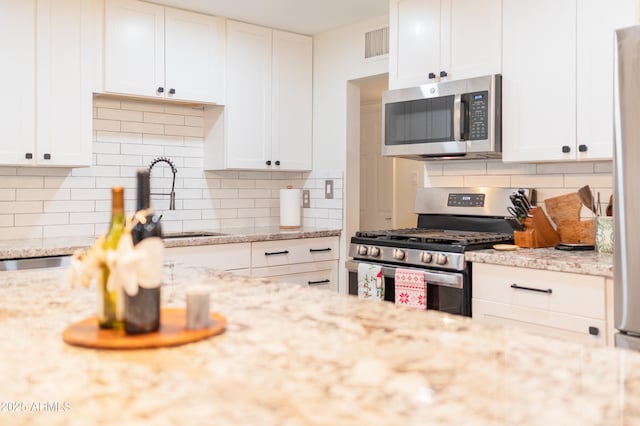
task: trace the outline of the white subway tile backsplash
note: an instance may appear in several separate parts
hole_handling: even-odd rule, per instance
[[[10,227],[14,226],[14,215],[8,214],[3,214],[1,215],[0,216],[0,227]],[[0,230],[0,235],[2,232],[2,230]]]
[[[574,163],[548,163],[538,164],[536,174],[571,174],[576,173],[585,174],[587,173],[592,174],[594,171],[594,163],[572,162]]]
[[[160,156],[164,155],[164,147],[160,145],[150,145],[126,144],[122,144],[121,147],[121,154],[130,155],[138,155],[136,156],[151,155]]]
[[[500,161],[495,160],[493,161],[487,161],[487,173],[493,175],[521,175],[536,174],[536,164],[514,163],[504,163]]]
[[[17,168],[13,167],[0,167],[0,176],[9,176],[16,175],[17,173]]]
[[[48,201],[44,201],[43,211],[46,213],[72,212],[92,212],[96,210],[96,206],[95,201],[91,200],[81,201],[68,200],[60,201],[46,200]]]
[[[0,189],[0,201],[12,201],[16,199],[16,194],[15,189]]]
[[[121,145],[117,143],[97,142],[93,142],[93,152],[101,154],[119,154]]]
[[[170,114],[150,112],[144,112],[144,122],[153,123],[167,124],[172,125],[185,125],[185,115]]]
[[[120,125],[120,121],[101,119],[93,119],[94,130],[99,131],[109,131],[116,132],[120,131],[121,127]]]
[[[141,133],[160,134],[164,134],[164,125],[162,124],[151,123],[133,122],[121,122],[121,130],[124,132]]]
[[[444,164],[443,167],[443,175],[486,175],[487,171],[487,166],[486,161],[452,161]]]
[[[564,176],[560,174],[556,175],[521,175],[513,176],[511,180],[512,187],[524,187],[539,188],[543,187],[550,188],[560,188],[564,187]]]
[[[32,177],[41,176],[66,176],[70,174],[71,169],[67,168],[57,167],[49,167],[51,168],[43,167],[26,167],[22,168],[17,168],[17,176],[28,176]]]
[[[189,116],[195,116],[204,117],[204,107],[193,107],[177,105],[165,105],[164,112],[168,114],[175,114]]]
[[[96,188],[96,179],[92,177],[44,177],[44,187],[53,189],[56,188]]]
[[[105,188],[103,189],[71,189],[71,200],[111,200],[111,193],[110,189]],[[127,196],[127,192],[125,189],[125,197]]]
[[[204,121],[203,117],[191,116],[185,116],[184,118],[184,122],[182,123],[174,123],[177,124],[183,124],[187,126],[199,127],[203,127],[204,125]]]
[[[93,100],[93,105],[94,109],[101,108],[110,108],[117,109],[121,108],[121,101],[117,99],[96,96]]]
[[[34,226],[32,227],[7,227],[2,229],[0,233],[0,240],[12,240],[35,239],[39,239],[43,237],[43,226]],[[84,234],[87,235],[93,235],[91,234]]]
[[[142,156],[136,155],[123,155],[101,154],[97,154],[96,165],[120,165],[139,166],[143,166]]]
[[[464,187],[464,180],[463,176],[437,176],[425,175],[425,187]]]
[[[91,224],[83,224],[79,225],[61,225],[43,226],[43,238],[66,237],[96,235],[96,229],[97,225]],[[97,233],[103,234],[107,227],[99,227],[102,229]]]
[[[595,173],[607,173],[611,174],[613,171],[613,162],[611,161],[604,161],[602,162],[598,162],[594,163],[594,169]]]
[[[236,199],[221,199],[221,208],[253,208],[256,202],[252,199],[240,199],[234,198]]]
[[[612,176],[603,174],[601,175],[590,174],[588,175],[583,174],[579,175],[565,175],[565,188],[579,188],[585,185],[589,185],[592,188],[611,188],[613,184]]]
[[[143,112],[139,111],[127,110],[119,109],[101,108],[97,108],[97,118],[107,120],[128,121],[139,122],[143,121]]]
[[[12,214],[35,213],[39,213],[43,212],[43,201],[0,201],[0,214]]]
[[[198,146],[165,146],[165,152],[166,156],[173,157],[188,157],[199,158],[199,159],[203,157],[203,146],[202,145]]]
[[[15,216],[15,226],[19,227],[26,226],[49,225],[62,225],[69,224],[69,213],[41,213],[37,214],[21,214]]]
[[[203,128],[201,127],[180,126],[176,125],[170,125],[166,124],[168,125],[164,125],[164,133],[167,135],[183,136],[198,137],[203,137]]]
[[[463,185],[467,187],[511,187],[511,180],[510,176],[502,175],[504,176],[491,176],[487,175],[483,176],[473,175],[475,176],[463,176]]]
[[[240,218],[254,218],[265,217],[270,215],[270,208],[253,208],[247,209],[239,208],[237,211],[237,216]]]
[[[27,176],[22,176],[20,177],[4,177],[0,178],[0,188],[6,189],[21,188],[44,188],[44,177],[34,176],[31,177]]]
[[[204,210],[202,213],[202,219],[223,219],[234,218],[238,217],[238,209],[229,209],[219,208],[214,210]]]
[[[132,101],[128,100],[126,101],[122,101],[121,106],[122,109],[127,110],[139,111],[148,112],[156,112],[160,113],[164,112],[164,105],[160,103],[155,103],[147,101]]]
[[[53,200],[70,200],[70,189],[16,189],[16,200],[21,201]]]

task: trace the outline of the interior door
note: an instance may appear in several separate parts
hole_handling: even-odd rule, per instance
[[[360,129],[361,142],[360,151],[360,230],[391,229],[393,222],[393,183],[394,179],[393,168],[393,157],[381,157],[381,139],[382,119],[381,104],[361,106]]]

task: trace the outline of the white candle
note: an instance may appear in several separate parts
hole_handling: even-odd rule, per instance
[[[210,314],[210,288],[206,286],[191,286],[186,291],[186,329],[201,329],[209,327],[211,321]]]

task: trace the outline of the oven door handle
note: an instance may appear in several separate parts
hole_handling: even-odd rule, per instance
[[[420,271],[424,272],[425,279],[428,285],[429,284],[462,289],[463,287],[463,275],[459,273],[450,273],[414,268],[402,268],[405,269]],[[381,271],[383,276],[387,278],[395,278],[395,272],[397,267],[386,265],[382,265]],[[358,269],[358,264],[363,262],[361,262],[350,260],[346,261],[347,271],[357,273]]]

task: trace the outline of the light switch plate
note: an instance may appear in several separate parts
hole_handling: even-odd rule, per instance
[[[334,183],[333,180],[325,180],[325,199],[333,199],[333,195],[334,191],[333,192],[334,187]]]
[[[303,190],[302,195],[302,204],[303,208],[310,208],[310,191],[308,190]]]

